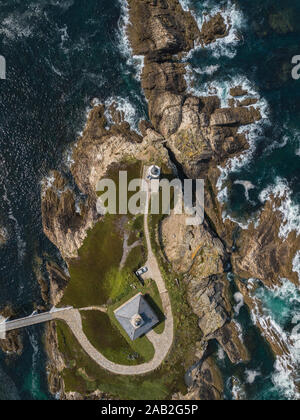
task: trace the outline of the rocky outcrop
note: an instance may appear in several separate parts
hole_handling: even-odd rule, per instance
[[[228,291],[229,284],[223,276],[214,276],[199,281],[197,277],[191,277],[188,285],[189,301],[192,308],[199,318],[199,326],[204,335],[205,338],[212,336],[215,332],[219,330],[230,320],[231,316],[232,306],[231,308],[229,289]]]
[[[81,192],[87,195],[94,200],[96,196],[96,186],[98,182],[105,174],[109,166],[114,163],[119,162],[128,157],[135,156],[138,151],[138,144],[141,139],[137,134],[129,129],[127,123],[122,121],[120,124],[114,124],[108,130],[107,121],[104,115],[105,109],[103,105],[98,105],[90,112],[87,124],[82,136],[78,141],[73,151],[71,171],[75,182]]]
[[[131,23],[128,28],[128,32],[131,44],[134,54],[139,55],[143,55],[152,60],[163,61],[164,57],[184,51],[188,51],[194,46],[194,42],[200,35],[198,27],[194,19],[190,13],[183,11],[178,0],[128,0]]]
[[[180,394],[173,395],[173,399],[178,400],[194,400],[207,401],[222,400],[223,398],[224,385],[221,373],[217,367],[214,361],[211,357],[207,357],[199,363],[196,367],[192,368],[188,374],[189,380],[189,385],[187,394],[184,395]]]
[[[3,339],[0,339],[0,348],[5,354],[9,356],[16,355],[20,356],[21,355],[23,351],[23,347],[22,336],[20,331],[8,331],[5,336],[7,338]],[[3,317],[4,319],[13,317],[14,316],[14,312],[12,308],[10,306],[6,306],[6,307],[0,310],[0,317]]]
[[[243,86],[237,86],[235,87],[230,89],[230,95],[234,97],[238,97],[247,95],[248,93],[249,92],[241,87]]]
[[[231,26],[229,23],[228,26],[220,12],[215,15],[207,18],[204,22],[202,26],[200,36],[202,44],[206,45],[210,44],[214,42],[218,39],[226,37],[229,33]]]
[[[164,253],[176,273],[184,274],[187,285],[189,302],[194,312],[199,318],[199,327],[203,334],[203,342],[207,342],[212,339],[217,339],[226,352],[233,363],[237,363],[248,360],[249,356],[236,325],[232,320],[233,311],[232,306],[232,299],[227,278],[224,274],[224,268],[229,257],[220,239],[210,229],[206,221],[201,226],[186,226],[186,216],[172,214],[162,222],[161,233]]]
[[[199,326],[204,335],[203,340],[207,342],[212,339],[216,339],[227,354],[232,363],[237,363],[244,362],[249,360],[249,354],[243,342],[242,335],[234,321],[232,321],[233,314],[231,298],[231,294],[229,290],[229,283],[226,276],[213,276],[202,281],[195,277],[189,282],[188,287],[189,302],[194,312],[199,318]]]
[[[162,226],[162,238],[164,246],[164,251],[168,261],[170,261],[175,272],[180,273],[190,273],[197,276],[198,280],[207,278],[213,275],[222,274],[224,271],[224,267],[227,257],[226,252],[222,243],[210,230],[206,222],[198,226],[190,226],[186,225],[186,215],[178,215],[174,214],[164,220]]]
[[[49,391],[54,395],[60,395],[60,398],[63,398],[64,392],[64,382],[61,376],[61,373],[64,369],[66,365],[61,354],[58,349],[59,348],[55,322],[51,322],[46,325],[45,340],[45,349],[48,356],[47,370],[49,387]]]
[[[266,202],[265,206],[260,216],[260,220],[258,225],[251,224],[248,229],[240,231],[236,241],[237,251],[233,256],[232,260],[234,272],[241,277],[260,279],[265,285],[270,287],[280,284],[280,278],[286,278],[299,285],[298,275],[293,270],[293,260],[296,253],[300,248],[300,237],[293,231],[288,238],[280,238],[279,233],[282,221],[282,217],[280,213],[277,209],[280,203],[274,199]]]
[[[20,332],[14,331],[9,331],[11,332],[7,332],[5,341],[0,339],[0,349],[5,353],[8,355],[16,355],[20,356],[23,352],[23,344]]]
[[[63,296],[65,289],[67,286],[70,279],[69,278],[56,264],[49,262],[46,265],[49,276],[50,284],[50,301],[51,305],[56,306],[59,304]]]
[[[77,256],[77,251],[81,246],[86,235],[87,230],[92,227],[97,218],[96,209],[96,202],[95,198],[89,198],[85,201],[81,201],[77,206],[75,193],[67,183],[66,179],[55,170],[52,174],[54,181],[51,187],[46,189],[43,193],[42,206],[43,228],[50,241],[56,245],[60,251],[62,255],[66,260]]]

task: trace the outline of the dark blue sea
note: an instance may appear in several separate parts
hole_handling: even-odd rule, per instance
[[[48,258],[61,262],[58,252],[43,234],[41,219],[41,183],[49,174],[50,170],[67,166],[71,148],[83,128],[93,99],[108,103],[117,100],[128,121],[136,128],[139,119],[147,115],[147,107],[140,86],[141,58],[131,56],[124,30],[127,19],[125,0],[21,0],[2,0],[0,4],[0,54],[7,59],[7,80],[0,80],[0,226],[6,227],[9,239],[7,245],[0,249],[0,307],[11,304],[18,316],[29,314],[42,303],[40,291],[33,269],[38,259],[44,263]],[[248,135],[251,148],[242,158],[231,162],[223,169],[219,184],[219,198],[226,203],[226,216],[245,226],[251,218],[255,218],[272,191],[284,198],[281,210],[283,221],[280,235],[285,238],[291,230],[300,231],[300,82],[291,78],[292,57],[300,54],[300,24],[298,20],[300,5],[297,0],[259,0],[219,1],[181,0],[183,7],[191,9],[201,27],[203,10],[213,13],[220,11],[231,23],[230,36],[205,49],[197,48],[185,59],[189,64],[188,82],[190,91],[197,95],[219,93],[225,106],[230,88],[238,84],[246,88],[257,99],[264,119],[250,129]],[[285,369],[286,360],[274,360],[264,339],[260,337],[254,324],[256,313],[249,314],[245,306],[237,308],[236,320],[251,351],[252,360],[248,365],[232,366],[226,356],[216,346],[216,358],[225,378],[227,399],[232,399],[239,395],[251,399],[298,399],[299,395],[291,375]],[[47,386],[46,359],[42,344],[43,330],[42,326],[29,328],[23,332],[24,351],[21,357],[8,357],[0,352],[0,399],[51,399]],[[283,286],[274,291],[260,287],[257,298],[263,303],[265,318],[269,319],[282,337],[295,336],[295,328],[300,320],[300,292],[284,278]],[[296,373],[299,377],[300,349],[296,342],[291,351]],[[300,275],[300,252],[294,259],[294,268]]]

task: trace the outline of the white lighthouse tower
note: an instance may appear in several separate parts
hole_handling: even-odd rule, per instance
[[[156,166],[157,165],[153,165],[149,167],[147,177],[148,180],[159,180],[161,175],[161,171],[160,167]]]

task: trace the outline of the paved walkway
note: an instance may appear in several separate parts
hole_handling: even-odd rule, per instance
[[[80,308],[80,311],[99,311],[105,313],[107,312],[107,310],[106,306],[89,306],[91,307]]]
[[[42,313],[33,313],[32,315],[22,318],[11,320],[7,320],[0,316],[0,339],[6,339],[6,333],[10,331],[16,330],[40,324],[51,321],[55,319],[55,315],[58,313],[66,312],[74,308],[70,307],[62,308],[57,308],[53,307],[50,311]]]
[[[167,356],[171,348],[174,337],[174,325],[170,299],[162,276],[159,267],[157,260],[152,250],[148,222],[148,214],[144,215],[144,231],[146,239],[148,252],[147,266],[149,271],[144,278],[150,278],[156,282],[162,302],[165,319],[165,326],[163,334],[156,334],[153,330],[148,333],[147,336],[154,346],[155,352],[154,358],[150,362],[134,366],[119,365],[112,362],[107,359],[96,349],[91,345],[83,331],[82,325],[82,321],[79,310],[74,309],[67,311],[53,314],[53,318],[64,321],[69,327],[80,344],[87,354],[101,367],[115,374],[124,375],[139,375],[148,373],[158,368]],[[147,181],[147,209],[149,208],[150,198],[150,186]],[[98,333],[101,334],[101,329]]]

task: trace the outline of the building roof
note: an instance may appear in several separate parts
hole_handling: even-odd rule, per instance
[[[145,334],[151,330],[159,321],[157,316],[142,294],[143,293],[139,293],[127,302],[120,307],[114,311],[116,318],[121,325],[129,336],[131,340],[134,340]]]

